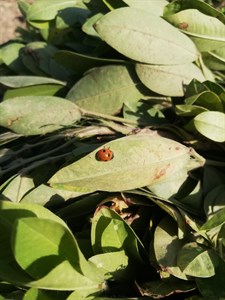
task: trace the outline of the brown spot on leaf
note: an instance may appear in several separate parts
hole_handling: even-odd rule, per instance
[[[154,175],[154,180],[158,180],[159,179],[166,174],[167,170],[170,166],[170,164],[167,164],[164,168],[160,168],[158,171],[156,168],[155,177]]]
[[[188,23],[184,22],[180,23],[178,25],[179,28],[184,30],[188,28],[189,24],[188,26]]]

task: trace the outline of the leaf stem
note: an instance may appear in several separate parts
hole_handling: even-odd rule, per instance
[[[121,117],[117,117],[109,115],[96,112],[89,111],[85,109],[81,109],[80,107],[81,114],[84,116],[88,116],[102,119],[109,120],[122,123],[125,123],[138,126],[139,125],[145,125],[140,123],[142,122],[138,122],[133,120],[129,120]]]

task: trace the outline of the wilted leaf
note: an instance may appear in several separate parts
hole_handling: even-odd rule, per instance
[[[180,280],[172,278],[167,278],[158,281],[154,281],[137,284],[138,288],[142,295],[142,296],[146,296],[153,297],[152,299],[158,299],[162,298],[176,294],[183,293],[194,290],[196,288],[194,283]]]
[[[144,85],[145,85],[151,90],[157,93],[169,96],[183,96],[184,92],[185,86],[189,84],[194,78],[200,81],[204,81],[205,79],[200,69],[195,65],[191,63],[186,64],[174,65],[167,66],[169,65],[158,65],[136,64],[136,70],[137,74]]]
[[[117,51],[134,60],[145,63],[154,64],[179,64],[191,62],[196,60],[198,56],[197,50],[191,40],[181,33],[168,23],[162,19],[148,12],[134,8],[126,7],[124,8],[117,9],[105,15],[96,23],[95,27],[101,38]]]
[[[207,138],[216,142],[221,142],[219,143],[225,142],[225,114],[221,112],[213,111],[206,111],[208,112],[203,112],[198,115],[194,118],[194,123],[195,127],[197,130],[199,132]]]
[[[179,171],[188,168],[188,164],[191,160],[188,148],[172,140],[147,134],[141,134],[137,135],[133,135],[112,141],[104,145],[105,148],[110,148],[114,155],[113,159],[108,162],[96,160],[96,154],[101,147],[81,159],[70,165],[65,167],[57,172],[49,181],[50,185],[54,187],[59,188],[77,191],[88,191],[90,192],[98,190],[109,191],[120,191],[132,189],[152,184],[161,181],[165,181]],[[196,167],[200,164],[197,162]]]
[[[0,104],[0,125],[10,129],[17,133],[25,135],[45,134],[45,133],[64,128],[65,126],[70,126],[80,119],[80,112],[78,108],[72,103],[61,98],[48,96],[44,97],[38,96],[34,97],[30,96],[25,96],[23,97],[12,98],[5,101]]]

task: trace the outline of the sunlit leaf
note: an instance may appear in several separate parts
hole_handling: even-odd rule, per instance
[[[186,64],[174,65],[167,66],[169,65],[159,65],[137,64],[136,67],[137,74],[144,85],[145,85],[151,90],[157,93],[170,96],[183,96],[184,92],[185,86],[189,84],[194,78],[200,81],[204,81],[205,79],[200,69],[195,65],[191,63]]]
[[[44,97],[38,96],[34,97],[30,96],[26,96],[22,97],[12,98],[5,101],[0,104],[0,125],[10,129],[17,133],[25,135],[29,135],[42,134],[70,126],[80,119],[80,111],[73,103],[61,98],[48,96]]]
[[[98,190],[109,191],[122,191],[150,185],[154,183],[167,180],[180,170],[188,168],[188,164],[191,160],[188,148],[172,140],[147,134],[141,134],[137,135],[133,135],[112,141],[104,145],[105,149],[110,148],[114,155],[113,159],[108,161],[100,161],[96,159],[96,154],[100,148],[97,149],[86,156],[70,165],[63,168],[56,173],[49,181],[50,185],[54,187],[69,190],[89,192]],[[200,163],[196,162],[196,168]]]
[[[194,123],[196,130],[206,137],[216,142],[221,142],[221,143],[225,141],[225,114],[221,112],[213,111],[206,111],[208,112],[203,112],[198,115],[194,118]]]
[[[128,7],[114,10],[104,16],[96,23],[95,27],[101,38],[117,51],[130,58],[144,63],[159,64],[179,64],[191,62],[196,60],[198,56],[197,50],[191,40],[181,33],[168,23],[159,17],[144,11]]]

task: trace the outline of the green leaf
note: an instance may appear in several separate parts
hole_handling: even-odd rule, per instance
[[[18,285],[28,285],[33,279],[19,267],[16,262],[13,255],[11,247],[11,239],[13,228],[15,221],[21,218],[30,217],[41,217],[61,223],[63,226],[67,227],[65,223],[59,218],[48,210],[38,205],[30,204],[20,204],[12,203],[8,201],[0,201],[0,242],[1,246],[0,259],[0,277],[4,280],[14,283]]]
[[[163,105],[160,104],[161,100],[162,101],[166,99],[160,99],[160,97],[153,97],[155,96],[151,97],[156,99],[155,101],[150,99],[150,101],[146,101],[146,100],[142,101],[126,103],[123,106],[123,114],[124,118],[137,121],[138,124],[138,122],[147,124],[150,126],[158,125],[163,124],[167,122],[163,113]]]
[[[214,276],[209,278],[196,278],[196,280],[197,286],[201,294],[203,295],[204,299],[210,299],[214,300],[223,299],[225,296],[225,287],[224,283],[225,269],[225,265],[224,260],[221,259],[216,267]]]
[[[105,279],[108,280],[124,281],[128,281],[128,278],[132,278],[131,274],[131,270],[128,269],[129,259],[124,250],[120,250],[122,251],[110,252],[104,253],[92,256],[89,260],[92,263],[97,267],[104,276]]]
[[[205,197],[204,202],[204,209],[208,219],[210,218],[218,211],[225,208],[225,184],[221,184],[212,189]]]
[[[223,13],[216,8],[215,8],[211,5],[201,0],[184,0],[186,1],[180,0],[174,0],[166,6],[164,10],[164,16],[170,15],[178,12],[181,11],[189,9],[196,9],[202,13],[209,16],[215,17],[224,23],[225,21],[225,17]]]
[[[39,300],[37,299],[46,300],[66,300],[68,293],[67,292],[51,291],[45,291],[40,289],[34,288],[30,288],[26,293],[23,298],[23,300]]]
[[[207,231],[217,227],[221,227],[225,222],[225,208],[223,208],[218,211],[207,221],[202,225],[201,230]]]
[[[126,7],[124,8],[117,9],[107,14],[97,21],[95,26],[96,30],[103,40],[116,50],[126,56],[134,60],[145,63],[154,64],[181,64],[191,62],[196,60],[198,56],[197,50],[192,42],[185,36],[164,20],[154,15],[149,15],[149,13],[135,8]]]
[[[177,115],[185,117],[192,117],[196,116],[201,113],[205,111],[207,111],[207,109],[200,106],[194,105],[180,104],[175,106],[175,110]]]
[[[24,65],[21,58],[21,49],[25,48],[24,47],[24,44],[20,43],[11,43],[1,48],[1,58],[4,63],[13,71],[20,74],[27,73],[27,70]]]
[[[177,13],[173,15],[166,16],[166,20],[175,26],[179,28],[183,32],[185,33],[193,40],[197,47],[201,52],[206,51],[210,51],[218,48],[223,46],[225,41],[225,25],[215,17],[205,15],[196,9],[187,9]]]
[[[208,110],[219,111],[223,112],[223,105],[222,101],[219,96],[215,93],[210,91],[204,91],[191,97],[185,99],[186,104],[190,105],[193,104],[200,106],[207,109]]]
[[[59,204],[72,198],[75,198],[79,196],[83,195],[83,193],[66,191],[64,190],[59,190],[55,189],[43,184],[42,184],[37,187],[29,192],[22,198],[21,202],[24,203],[31,203],[38,204],[43,206],[50,203],[53,199],[55,205]]]
[[[54,54],[54,58],[57,62],[65,67],[70,69],[74,71],[75,73],[82,74],[92,68],[112,64],[110,65],[117,64],[125,64],[128,62],[121,60],[111,59],[107,59],[95,57],[88,55],[83,54],[65,50],[60,50],[62,51],[59,51]]]
[[[161,269],[176,277],[184,280],[188,279],[186,275],[182,272],[177,264],[177,254],[181,248],[184,242],[180,239],[178,239],[178,231],[177,224],[169,217],[164,217],[160,222],[156,228],[154,235],[154,254],[157,261]]]
[[[219,143],[225,142],[225,114],[221,112],[213,111],[206,111],[208,112],[203,112],[198,115],[194,118],[194,125],[198,132],[200,133],[209,139]]]
[[[116,213],[112,210],[106,207],[101,207],[94,216],[92,222],[91,235],[91,239],[93,250],[95,254],[99,254],[112,252],[125,251],[125,254],[128,256],[130,263],[135,262],[136,267],[143,263],[142,257],[140,253],[146,254],[141,242],[135,233],[129,225]],[[126,260],[124,256],[123,260]],[[112,264],[111,268],[114,268]],[[126,267],[126,265],[123,266]]]
[[[88,10],[83,8],[75,7],[67,7],[59,12],[56,18],[56,28],[60,30],[66,29],[72,27],[76,27],[78,24],[81,25],[83,24],[90,14],[91,12]]]
[[[68,190],[90,192],[98,190],[107,191],[122,191],[141,187],[161,181],[165,181],[179,171],[187,168],[188,163],[190,163],[190,156],[188,148],[172,140],[147,134],[133,135],[111,141],[103,146],[109,148],[114,154],[114,158],[108,162],[96,160],[96,154],[102,147],[97,149],[86,156],[68,166],[61,169],[49,180],[50,185],[54,187]],[[197,161],[195,167],[200,166]]]
[[[166,66],[168,65],[158,65],[136,64],[136,70],[137,74],[143,84],[151,90],[157,93],[169,96],[184,96],[184,91],[185,85],[188,85],[194,78],[200,81],[204,81],[205,79],[200,69],[195,65],[191,63],[186,64],[181,64]]]
[[[185,274],[188,275],[196,277],[206,278],[211,277],[216,274],[215,273],[215,269],[218,264],[218,259],[216,255],[214,254],[212,250],[209,250],[201,246],[194,242],[184,245],[183,248],[178,252],[178,256],[177,259],[178,265]]]
[[[25,96],[23,97],[12,98],[5,101],[0,104],[0,125],[10,129],[17,133],[25,135],[30,135],[43,134],[57,130],[65,127],[70,126],[80,119],[80,112],[78,108],[72,103],[61,98],[48,96],[44,97],[38,96],[34,97],[30,96]]]
[[[20,201],[24,195],[32,189],[34,188],[34,183],[32,178],[24,176],[18,175],[16,176],[15,176],[13,180],[11,180],[9,184],[6,187],[1,194],[13,202],[20,202]]]
[[[122,109],[123,103],[130,102],[136,102],[143,97],[143,93],[141,93],[140,89],[142,86],[133,69],[127,66],[115,65],[111,65],[107,66],[101,67],[94,69],[89,72],[74,85],[67,95],[66,98],[70,100],[80,107],[95,112],[103,113],[108,114],[114,114],[118,113]]]
[[[223,56],[220,56],[220,54],[215,52],[216,50],[212,51],[211,51],[203,53],[203,60],[209,69],[219,71],[224,71],[225,69],[225,61]],[[224,53],[224,47],[221,47],[221,49]],[[224,55],[223,52],[222,55]]]
[[[69,71],[59,64],[53,59],[54,55],[58,50],[57,48],[50,44],[40,41],[36,41],[38,42],[32,42],[27,44],[24,48],[22,54],[22,60],[24,64],[30,71],[36,75],[42,76],[46,76],[46,74],[52,75],[51,76],[61,80],[67,80],[69,75]]]
[[[91,265],[86,261],[80,250],[76,241],[70,231],[64,226],[59,223],[52,220],[30,217],[26,218],[21,218],[15,222],[12,238],[12,246],[15,257],[17,261],[24,270],[34,278],[44,280],[45,276],[47,279],[49,273],[51,273],[51,278],[53,279],[52,286],[56,287],[56,284],[60,282],[59,289],[69,289],[74,289],[73,285],[77,285],[79,279],[80,286],[87,282],[91,283],[90,278],[95,278],[96,282],[99,280],[97,272],[92,271]],[[59,281],[59,278],[53,276],[55,269],[63,267],[61,266],[64,265],[64,271],[67,276],[62,276],[61,274],[61,280],[64,277],[63,281]],[[49,280],[47,284],[51,284]]]
[[[123,0],[123,2],[127,4],[130,7],[137,9],[141,9],[147,11],[148,11],[153,14],[158,16],[162,16],[164,8],[168,3],[166,0],[141,0],[143,1],[135,0]]]
[[[64,86],[66,85],[66,83],[62,81],[57,80],[53,78],[36,76],[20,76],[16,75],[18,76],[0,76],[0,83],[7,87],[12,88],[16,88],[32,86],[39,85],[52,84]]]
[[[28,11],[27,16],[28,21],[32,21],[39,20],[43,21],[50,20],[54,19],[58,12],[59,11],[68,7],[85,7],[83,3],[82,5],[82,1],[78,0],[39,0],[34,2],[31,6]]]
[[[4,97],[3,100],[6,100],[10,98],[26,96],[53,96],[59,92],[62,88],[62,86],[60,85],[50,84],[44,85],[38,85],[27,87],[21,88],[9,89],[4,93]]]

